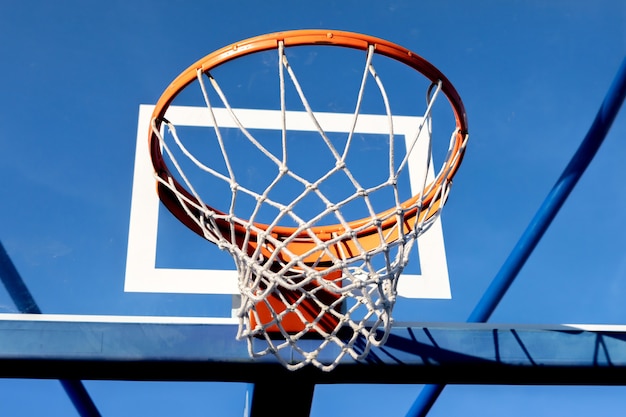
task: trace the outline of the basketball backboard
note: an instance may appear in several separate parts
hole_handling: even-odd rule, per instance
[[[133,88],[90,84],[89,95],[72,101],[58,100],[58,89],[53,84],[40,103],[48,110],[38,123],[28,122],[9,129],[10,136],[23,138],[10,143],[3,166],[7,173],[7,197],[3,243],[24,278],[38,277],[28,285],[45,312],[63,314],[230,317],[232,313],[232,293],[236,293],[233,259],[188,231],[158,205],[146,148],[148,116],[162,91],[181,70],[205,54],[246,36],[233,35],[213,38],[210,43],[186,48],[185,55],[160,62],[159,71],[131,76]],[[461,169],[439,223],[420,240],[400,284],[400,297],[396,311],[398,321],[463,321],[498,267],[484,260],[483,251],[502,261],[543,195],[534,187],[531,192],[511,169],[501,169],[496,177],[490,174],[509,152],[524,160],[520,140],[513,140],[505,152],[503,140],[511,135],[480,135]],[[269,76],[277,69],[261,59],[238,67],[231,79],[234,106],[263,110],[277,109],[276,102],[268,104],[261,99],[278,93],[253,80]],[[473,107],[484,89],[477,90],[445,52],[401,36],[399,40],[441,68]],[[324,103],[321,91],[311,95],[316,110],[342,115],[353,111],[354,97],[346,95]],[[392,97],[397,116],[419,117],[413,105],[423,102],[422,91]],[[313,74],[313,82],[334,88],[344,83],[358,83],[363,55],[358,54],[359,66],[350,67],[352,77],[329,81],[330,74]],[[113,114],[116,123],[106,128],[100,126],[102,116],[89,109],[90,97],[107,97],[108,114]],[[65,122],[53,141],[38,142],[44,136],[37,126],[61,121]],[[503,217],[512,203],[526,214],[517,214],[515,229],[506,227]],[[382,78],[390,89],[402,93],[407,73],[397,78]],[[483,157],[486,137],[496,141],[490,147],[501,150],[498,157]],[[364,114],[384,115],[379,103],[370,103]],[[560,167],[541,167],[533,160],[534,171],[557,174]],[[494,240],[475,228],[493,224]],[[184,123],[195,123],[192,110],[180,112]],[[367,127],[362,136],[377,141],[375,128]],[[11,302],[6,296],[1,306],[8,312],[15,312]],[[29,113],[23,103],[12,108],[23,116]],[[488,122],[479,115],[476,125],[483,130]],[[313,61],[313,51],[306,51],[304,58]],[[184,245],[184,258],[177,253],[178,245]],[[494,179],[501,179],[496,186],[484,186]],[[202,98],[193,96],[191,101],[196,107]],[[585,111],[593,113],[591,98]],[[399,123],[399,137],[407,133]],[[600,98],[600,84],[593,89]],[[469,111],[470,129],[474,119]],[[501,239],[512,244],[496,244]],[[45,215],[37,208],[45,206]],[[519,184],[508,188],[502,184]],[[299,67],[304,76],[307,68]],[[519,194],[527,196],[518,202]],[[434,143],[447,143],[440,138]]]

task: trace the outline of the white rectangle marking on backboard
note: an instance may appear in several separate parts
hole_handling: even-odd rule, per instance
[[[155,188],[155,182],[147,144],[150,120],[154,105],[140,105],[139,112],[136,147],[124,289],[128,292],[215,294],[238,294],[237,272],[233,270],[162,268],[156,267],[159,208],[160,204]],[[404,274],[398,284],[399,296],[411,298],[450,299],[451,294],[441,220],[439,219],[417,241],[421,274]],[[281,112],[276,110],[258,110],[234,109],[238,117],[247,128],[281,130]],[[206,108],[171,106],[167,113],[168,119],[177,125],[209,127]],[[353,120],[353,114],[316,113],[316,118],[326,132],[346,132],[350,130]],[[360,115],[354,133],[386,134],[390,131],[387,115]],[[394,135],[408,137],[416,134],[416,127],[422,118],[403,116],[393,116]],[[288,112],[288,130],[315,131],[315,126],[306,112]],[[215,109],[218,124],[226,128],[237,127],[224,109]],[[409,169],[411,185],[423,182],[423,173]],[[413,159],[425,153],[426,149],[412,153],[412,163],[420,164]],[[431,168],[428,173],[429,178],[434,175]]]

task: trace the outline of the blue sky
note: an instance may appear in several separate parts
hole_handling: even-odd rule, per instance
[[[468,150],[442,218],[453,300],[412,300],[397,311],[401,320],[464,321],[497,271],[582,140],[626,52],[626,6],[621,0],[589,1],[318,1],[231,1],[67,1],[52,1],[6,2],[0,7],[1,98],[0,169],[5,197],[0,209],[0,238],[44,313],[82,314],[203,315],[212,299],[199,295],[124,294],[123,285],[138,109],[140,104],[154,104],[165,87],[183,69],[211,51],[247,37],[288,29],[329,28],[360,32],[388,39],[419,53],[443,71],[459,91],[467,110],[471,135]],[[626,205],[626,191],[619,171],[626,152],[626,116],[620,114],[599,153],[490,320],[509,323],[626,323],[626,268],[626,220],[621,214]],[[471,415],[556,416],[620,415],[626,404],[624,387],[448,386],[429,416]],[[242,415],[246,384],[86,381],[86,386],[103,415]],[[421,386],[318,386],[311,416],[357,415],[405,416]],[[74,415],[74,410],[57,381],[0,380],[0,414],[5,415]],[[16,312],[10,297],[0,288],[0,313]]]

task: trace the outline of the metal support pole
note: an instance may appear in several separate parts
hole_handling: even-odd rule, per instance
[[[1,241],[0,242],[0,278],[17,308],[21,313],[28,314],[42,314],[37,304],[7,253]],[[60,380],[61,385],[81,417],[100,417],[100,413],[80,380]]]
[[[585,138],[539,209],[507,259],[477,305],[468,318],[468,322],[486,322],[493,312],[520,271],[580,178],[598,151],[620,109],[626,95],[626,59],[624,59]],[[427,386],[420,394],[406,416],[422,417],[426,415],[445,387],[444,385]]]

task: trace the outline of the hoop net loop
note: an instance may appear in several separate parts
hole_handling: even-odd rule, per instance
[[[464,110],[458,94],[443,74],[416,54],[389,42],[358,34],[312,30],[278,33],[250,39],[216,51],[190,67],[170,85],[155,107],[149,132],[150,148],[160,198],[168,209],[188,227],[233,256],[238,271],[241,300],[238,338],[247,340],[251,357],[273,354],[290,370],[312,364],[326,371],[333,369],[346,355],[358,361],[367,355],[371,347],[384,344],[392,326],[392,311],[396,300],[398,279],[406,264],[415,240],[437,219],[447,198],[452,179],[462,160],[468,136]],[[330,138],[319,113],[313,110],[284,50],[299,45],[330,45],[365,50],[364,64],[350,128],[340,146]],[[233,108],[211,71],[226,62],[252,53],[275,49],[280,100],[281,144],[279,152],[268,148],[245,123],[238,109]],[[389,97],[374,64],[376,54],[386,55],[422,73],[430,82],[427,92],[427,105],[415,134],[400,157],[394,143],[394,124]],[[373,82],[382,99],[387,123],[387,179],[373,185],[363,183],[350,167],[348,155],[353,146],[366,85]],[[447,157],[433,181],[428,182],[426,172],[419,192],[407,200],[402,199],[398,184],[400,175],[407,169],[408,158],[419,148],[428,150],[423,156],[425,172],[430,169],[430,142],[425,146],[418,141],[430,138],[433,105],[440,96],[445,96],[451,104],[456,122],[450,134]],[[204,162],[186,143],[174,124],[164,116],[177,94],[193,83],[197,84],[211,124],[220,168]],[[291,115],[286,106],[286,85],[293,88],[323,147],[333,159],[330,170],[317,177],[307,179],[298,166],[289,166],[288,126]],[[264,188],[256,189],[243,183],[233,167],[233,155],[219,121],[229,119],[249,144],[273,167],[273,176]],[[203,195],[184,167],[190,163],[205,175],[228,185],[231,191],[230,201],[225,209],[216,209]],[[354,192],[338,200],[324,189],[325,183],[338,176],[344,177]],[[322,202],[323,209],[309,217],[302,216],[295,208],[313,197]],[[346,219],[345,207],[357,201],[365,207],[366,216],[358,219]],[[276,191],[286,183],[297,186],[298,191],[288,202],[275,198]],[[383,190],[389,191],[388,210],[378,211],[371,197]],[[254,201],[252,209],[243,217],[238,211],[238,202],[243,199]],[[268,207],[276,213],[273,220],[264,223],[257,220]],[[333,225],[320,225],[329,218],[336,219]]]

